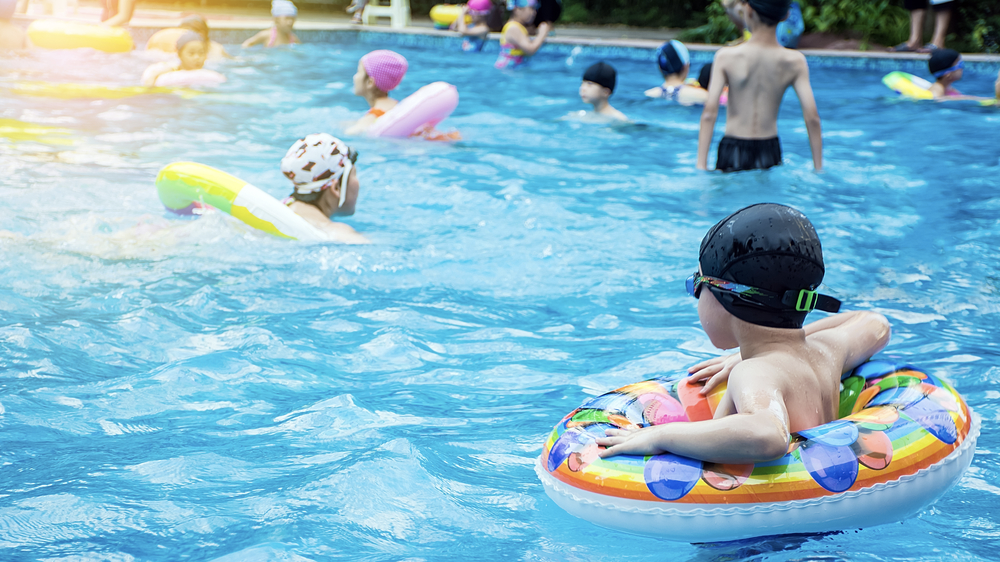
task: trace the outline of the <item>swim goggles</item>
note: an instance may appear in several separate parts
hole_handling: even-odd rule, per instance
[[[712,288],[732,294],[746,302],[778,310],[794,309],[799,312],[810,312],[817,309],[823,311],[835,313],[839,311],[842,302],[837,299],[826,295],[819,294],[814,290],[791,290],[780,293],[770,291],[718,278],[702,275],[697,272],[686,279],[687,294],[698,299],[702,284],[707,284]]]
[[[960,59],[957,64],[949,68],[933,73],[933,74],[937,79],[951,72],[965,68],[964,67],[964,60]]]

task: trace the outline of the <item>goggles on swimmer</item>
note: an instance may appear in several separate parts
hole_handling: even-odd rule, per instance
[[[347,160],[344,164],[344,169],[341,178],[339,201],[338,209],[342,207],[346,201],[348,180],[351,172],[358,157],[358,152],[349,146],[348,148]]]
[[[937,79],[951,72],[965,68],[964,67],[964,61],[960,58],[958,62],[954,65],[946,69],[935,72],[933,74]]]
[[[770,291],[718,278],[702,275],[697,271],[686,279],[686,288],[689,295],[698,299],[702,284],[707,284],[711,287],[729,293],[746,302],[778,310],[794,309],[799,312],[810,312],[817,309],[822,311],[834,313],[839,311],[842,302],[837,299],[826,295],[819,294],[814,290],[791,290],[780,293]]]

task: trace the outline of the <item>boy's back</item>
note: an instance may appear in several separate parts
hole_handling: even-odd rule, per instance
[[[726,172],[768,168],[781,163],[781,148],[777,133],[777,116],[785,90],[790,86],[794,87],[801,104],[809,139],[814,167],[817,171],[822,169],[822,148],[821,125],[809,79],[808,66],[802,53],[781,47],[775,35],[775,23],[787,15],[787,2],[768,3],[757,0],[746,0],[747,20],[754,32],[748,41],[738,46],[720,49],[715,56],[709,90],[701,120],[696,167],[705,171],[723,89],[729,86],[726,133],[719,146],[716,168]],[[757,9],[768,11],[758,14]]]
[[[770,138],[777,136],[777,116],[785,90],[807,71],[805,57],[799,52],[781,47],[775,41],[774,45],[747,42],[738,46],[720,49],[715,58],[715,64],[720,65],[730,92],[727,110],[726,135],[750,139]]]

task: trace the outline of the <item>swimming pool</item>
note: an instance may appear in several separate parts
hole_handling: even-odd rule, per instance
[[[463,100],[447,124],[461,130],[466,140],[453,144],[357,139],[362,190],[354,226],[375,241],[369,248],[290,243],[250,231],[216,213],[190,222],[166,216],[152,186],[157,170],[170,161],[194,160],[226,170],[279,197],[290,191],[276,164],[296,137],[321,130],[336,134],[367,108],[350,91],[359,56],[395,40],[385,35],[285,51],[251,51],[219,68],[231,78],[217,96],[135,96],[118,100],[61,100],[14,95],[9,88],[18,79],[133,84],[148,63],[140,54],[37,53],[0,60],[0,117],[65,129],[31,140],[0,139],[0,257],[4,273],[0,287],[0,428],[0,557],[6,560],[673,560],[952,560],[991,560],[1000,546],[996,508],[1000,487],[997,420],[1000,224],[998,112],[989,108],[903,103],[880,84],[881,70],[814,67],[813,80],[824,125],[826,172],[813,174],[798,106],[791,93],[780,118],[786,165],[768,172],[724,176],[694,172],[698,111],[641,98],[658,77],[652,62],[615,57],[620,84],[612,102],[640,123],[612,129],[558,118],[584,108],[576,94],[583,69],[596,60],[586,49],[552,48],[513,76],[492,70],[493,54],[467,55],[416,42],[396,48],[411,61],[401,94],[438,79],[457,84]],[[803,210],[816,224],[826,249],[826,288],[849,308],[879,309],[893,321],[894,337],[884,355],[948,376],[984,421],[977,456],[961,483],[934,506],[901,523],[840,534],[696,546],[623,535],[572,518],[547,499],[532,467],[551,426],[587,397],[715,354],[681,282],[696,266],[697,243],[712,224],[735,209],[761,200],[785,203]],[[963,91],[988,93],[996,70],[968,68]]]

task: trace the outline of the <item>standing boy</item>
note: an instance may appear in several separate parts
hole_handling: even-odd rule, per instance
[[[609,63],[599,62],[590,66],[584,73],[579,93],[583,102],[593,105],[594,114],[611,120],[628,121],[627,117],[621,112],[610,105],[609,98],[612,94],[616,85],[616,70]]]
[[[783,95],[789,86],[793,87],[800,101],[808,134],[814,167],[819,172],[822,168],[822,148],[821,125],[809,79],[808,66],[802,53],[782,47],[775,37],[775,26],[788,14],[789,0],[745,0],[740,5],[745,20],[753,32],[752,37],[746,42],[737,46],[720,49],[715,56],[707,101],[701,119],[697,160],[697,168],[705,171],[723,88],[729,87],[725,136],[719,144],[716,169],[727,172],[769,168],[781,163],[781,148],[777,133],[777,117]]]

